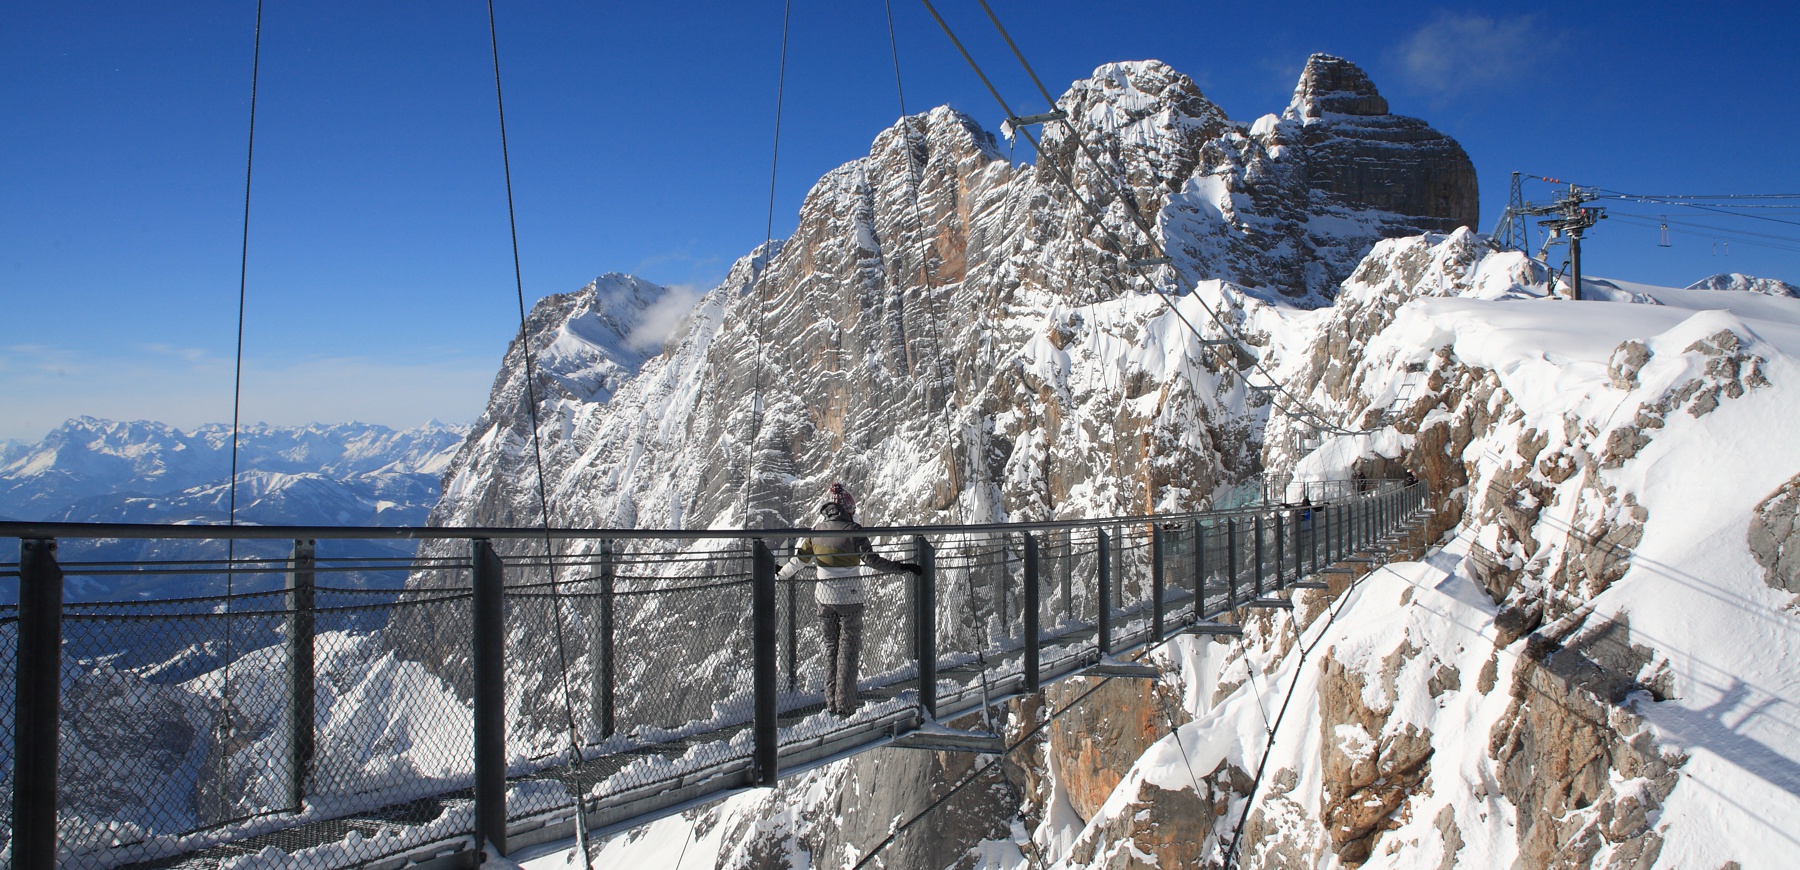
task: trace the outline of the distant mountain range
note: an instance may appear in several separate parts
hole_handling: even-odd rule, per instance
[[[0,445],[0,518],[33,521],[108,522],[179,524],[225,523],[230,515],[231,428],[213,423],[189,431],[152,421],[117,422],[81,416],[67,421],[37,443]],[[467,435],[467,428],[435,422],[404,430],[359,423],[243,427],[239,432],[236,518],[241,525],[422,525],[440,495],[440,476]],[[215,558],[225,555],[222,543],[201,541],[63,541],[62,561]],[[75,576],[67,582],[71,599],[118,596],[141,597],[207,593],[212,580],[203,576]],[[369,544],[353,550],[358,555],[410,556],[412,546]],[[263,543],[238,547],[237,554],[285,555],[288,546]],[[278,583],[279,578],[263,574],[246,580],[255,589]],[[351,548],[331,544],[325,549],[350,556]],[[353,578],[361,586],[372,579]]]

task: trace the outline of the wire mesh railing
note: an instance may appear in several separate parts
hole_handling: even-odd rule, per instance
[[[823,620],[816,578],[775,572],[806,530],[671,533],[624,531],[418,529],[413,557],[318,557],[317,541],[393,530],[0,525],[21,543],[19,561],[0,565],[0,862],[16,867],[212,867],[249,855],[298,866],[337,867],[475,853],[482,842],[504,850],[569,834],[576,805],[595,826],[620,825],[722,790],[772,782],[782,772],[855,750],[1200,625],[1368,547],[1427,503],[1422,485],[1344,486],[1336,498],[1187,515],[991,526],[866,529],[889,559],[920,564],[922,573],[869,576],[854,621]],[[252,559],[154,562],[57,561],[56,541],[83,537],[261,535]],[[224,595],[196,580],[185,597],[103,601],[67,600],[62,591],[95,575],[156,573],[205,579],[230,571],[253,591]],[[853,705],[833,711],[826,692],[836,649],[855,641]],[[286,555],[268,552],[287,533]]]

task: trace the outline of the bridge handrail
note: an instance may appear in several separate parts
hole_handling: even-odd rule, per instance
[[[727,529],[648,529],[541,527],[260,525],[109,523],[18,521],[0,521],[0,538],[39,539],[74,538],[104,538],[174,540],[463,540],[475,539],[506,540],[596,540],[672,540],[685,541],[758,538],[781,539],[812,535],[809,528]],[[1060,530],[1102,526],[1176,522],[1257,515],[1297,504],[1266,502],[1237,507],[1164,514],[1149,514],[963,525],[937,524],[864,527],[864,534],[871,537],[927,536]],[[1321,499],[1315,506],[1323,506],[1341,498],[1389,491],[1406,486],[1399,478],[1349,481],[1323,481],[1318,483],[1369,485]]]

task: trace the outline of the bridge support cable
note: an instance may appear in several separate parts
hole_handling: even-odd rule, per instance
[[[951,400],[955,393],[956,380],[954,373],[946,380],[943,367],[948,354],[944,345],[930,266],[933,252],[930,234],[926,230],[920,211],[920,201],[926,166],[915,162],[915,149],[911,125],[908,121],[897,41],[890,0],[884,0],[896,85],[910,186],[910,216],[919,241],[921,293],[925,299],[929,316],[928,321],[934,351],[933,368],[934,379],[943,393],[939,405],[944,431],[944,448],[947,474],[952,471],[952,465],[959,462],[955,455],[955,440],[952,435]],[[960,520],[966,518],[959,493],[953,504],[954,516]],[[927,389],[925,395],[927,402],[931,402],[931,391]]]
[[[240,282],[237,311],[233,393],[231,453],[228,486],[228,527],[236,527],[235,515],[238,473],[243,347],[247,290],[247,267],[254,151],[254,133],[260,66],[260,36],[263,8],[263,0],[258,0],[253,41],[253,60],[246,153],[245,186],[240,258]],[[235,574],[235,539],[227,539],[225,618],[221,622],[223,637],[223,661],[221,673],[221,717],[217,735],[220,746],[229,744],[235,736],[231,674],[233,651],[230,614],[232,606]],[[222,788],[227,778],[228,753],[219,752],[216,775]]]
[[[1020,127],[1020,131],[1040,155],[1040,165],[1049,170],[1052,177],[1063,184],[1081,208],[1092,216],[1094,224],[1123,255],[1128,257],[1131,246],[1105,225],[1103,211],[1082,193],[1074,180],[1073,154],[1066,169],[1045,152],[1030,131]],[[1255,385],[1257,389],[1281,394],[1288,399],[1288,412],[1322,430],[1342,435],[1361,434],[1375,430],[1353,430],[1328,421],[1306,401],[1293,393],[1254,355],[1248,355],[1250,367],[1270,382],[1267,386]],[[1100,173],[1145,236],[1154,256],[1137,259],[1140,274],[1161,266],[1169,254],[1135,204],[1134,198],[1106,173]],[[934,6],[930,0],[921,0],[934,19],[1009,118],[1018,117]],[[1231,368],[1236,361],[1224,349],[1209,341],[1177,306],[1173,297],[1152,279],[1149,285],[1187,330],[1205,347],[1211,348],[1223,365]],[[1192,295],[1207,315],[1228,337],[1232,335],[1231,328],[1217,309],[1196,293],[1197,284],[1169,260],[1169,264],[1178,279],[1179,289]],[[1072,120],[1058,111],[1055,118],[1065,125],[1083,153],[1095,160]],[[989,7],[988,15],[1011,46],[1028,73],[1036,80],[1037,76]]]
[[[853,865],[852,870],[860,870],[865,867],[874,859],[902,833],[976,781],[985,773],[1003,770],[1003,765],[995,763],[977,766],[964,775],[943,794],[904,822],[895,825],[883,839],[879,841]],[[1073,709],[1088,697],[1110,682],[1111,678],[1102,677],[1070,702],[1054,711],[998,754],[1001,757],[1009,756],[1027,743],[1051,723]]]
[[[496,102],[519,321],[518,343],[524,364],[527,408],[531,431],[531,439],[546,552],[545,565],[550,584],[552,616],[571,765],[582,761],[581,740],[574,709],[563,619],[563,597],[558,579],[554,539],[550,533],[553,523],[548,499],[535,387],[535,361],[531,346],[523,284],[504,110],[501,68],[493,0],[487,0]],[[577,845],[585,868],[592,868],[587,832],[584,794],[578,786],[572,790]],[[502,842],[499,852],[504,855],[504,818],[500,825]],[[504,816],[504,799],[502,795],[501,812]],[[504,785],[504,767],[502,763],[501,778]]]
[[[763,338],[763,315],[766,304],[764,293],[764,275],[773,265],[772,243],[781,132],[785,91],[785,73],[791,15],[791,0],[784,0],[781,43],[779,57],[770,176],[765,225],[765,242],[762,248],[763,263],[761,269],[752,259],[751,294],[753,312],[751,328],[753,339],[753,403],[751,411],[751,433],[745,456],[745,476],[742,504],[745,529],[757,528],[763,525],[751,514],[754,509],[752,495],[757,479],[756,471],[758,446],[765,410],[763,392],[764,385],[765,353]]]

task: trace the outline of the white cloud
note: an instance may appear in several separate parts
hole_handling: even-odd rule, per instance
[[[641,352],[659,350],[667,339],[695,307],[704,293],[696,286],[685,284],[667,285],[665,295],[645,310],[639,323],[626,338],[628,347]]]
[[[1519,76],[1529,69],[1532,61],[1554,48],[1554,41],[1535,35],[1532,17],[1494,18],[1471,13],[1440,12],[1401,45],[1398,59],[1413,88],[1445,97],[1517,82]]]

